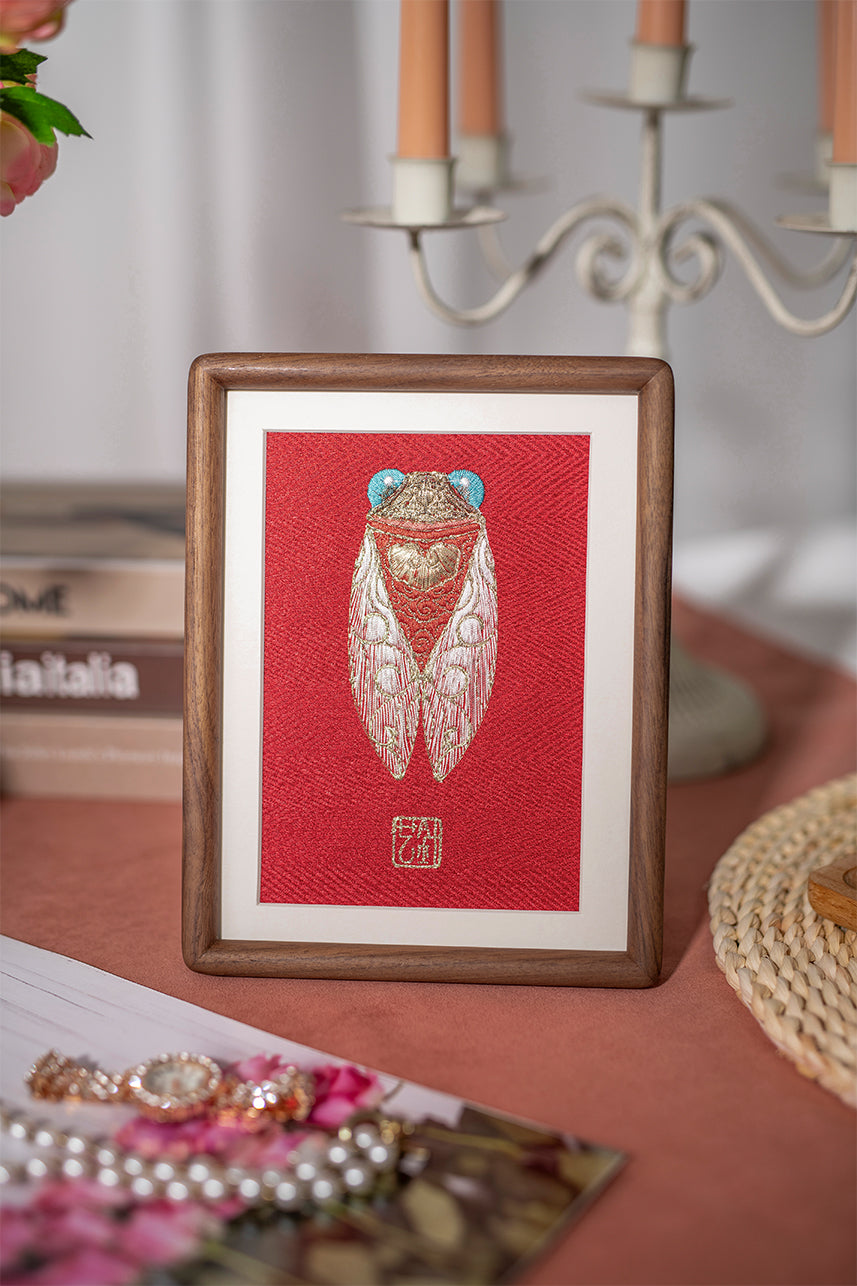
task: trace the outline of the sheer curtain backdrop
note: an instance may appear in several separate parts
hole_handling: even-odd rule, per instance
[[[5,477],[179,478],[183,475],[186,370],[196,353],[213,350],[618,353],[626,341],[623,309],[590,301],[575,283],[571,247],[500,320],[474,331],[454,330],[427,314],[409,278],[403,236],[346,227],[337,217],[343,207],[389,200],[389,154],[394,150],[398,5],[392,0],[73,0],[63,34],[38,48],[48,56],[40,87],[74,109],[94,138],[61,141],[58,172],[2,225],[2,450]],[[671,312],[669,331],[677,388],[677,568],[704,596],[724,597],[752,616],[756,603],[778,597],[787,617],[792,568],[809,558],[807,588],[836,580],[803,616],[850,616],[855,478],[855,317],[821,340],[796,339],[771,322],[735,263],[728,260],[723,278],[706,301]],[[822,255],[824,240],[775,229],[772,219],[781,212],[819,208],[820,200],[783,189],[782,175],[811,169],[815,118],[815,9],[813,0],[689,0],[690,90],[735,101],[730,110],[671,117],[666,123],[664,201],[714,194],[738,202],[790,258],[806,265]],[[509,197],[502,236],[512,258],[522,257],[555,216],[581,197],[600,192],[636,201],[639,118],[581,103],[580,90],[625,85],[635,8],[633,0],[505,0],[506,102],[516,172],[548,179],[536,193]],[[429,241],[433,270],[444,293],[462,305],[482,300],[492,287],[476,264],[472,235],[444,233]],[[827,299],[813,294],[788,300],[808,316],[823,311]]]

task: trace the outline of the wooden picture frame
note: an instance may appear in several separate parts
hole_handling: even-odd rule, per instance
[[[212,974],[638,987],[656,982],[661,959],[668,685],[673,447],[673,380],[669,366],[657,360],[628,358],[211,354],[195,360],[189,381],[182,925],[184,959],[192,969]],[[348,688],[348,630],[353,626],[368,475],[381,468],[384,502],[431,477],[463,497],[468,451],[486,472],[484,517],[465,501],[463,509],[495,546],[499,626],[481,727],[443,742],[464,755],[445,780],[430,757],[427,681],[411,666],[421,731],[409,763],[373,734],[353,666]],[[418,567],[407,584],[384,582],[411,595],[434,592],[429,557],[459,564],[451,545],[412,546]],[[410,463],[392,479],[385,472],[399,450]],[[426,842],[395,845],[418,822]],[[462,555],[470,579],[476,553]],[[353,572],[351,627],[347,601]]]

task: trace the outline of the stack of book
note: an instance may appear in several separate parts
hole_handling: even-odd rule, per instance
[[[6,795],[179,799],[181,794],[184,540],[184,488],[176,485],[30,484],[6,485],[0,493],[0,692],[3,713],[0,740],[0,788]]]

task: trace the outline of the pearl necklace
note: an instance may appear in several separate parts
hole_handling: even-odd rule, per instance
[[[18,1183],[47,1177],[90,1178],[107,1188],[124,1188],[140,1199],[164,1197],[174,1201],[198,1200],[216,1202],[235,1197],[252,1206],[271,1203],[283,1211],[296,1212],[311,1204],[322,1204],[351,1196],[366,1196],[372,1192],[382,1175],[398,1168],[410,1174],[424,1165],[426,1157],[418,1148],[401,1157],[400,1138],[409,1132],[409,1123],[383,1118],[342,1125],[333,1138],[314,1135],[298,1144],[286,1168],[253,1169],[221,1163],[209,1155],[197,1155],[185,1161],[151,1159],[133,1151],[124,1150],[109,1139],[70,1131],[35,1118],[0,1101],[0,1128],[12,1138],[60,1155],[34,1156],[21,1163],[0,1163],[0,1184]]]

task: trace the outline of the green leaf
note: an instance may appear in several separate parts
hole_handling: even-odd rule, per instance
[[[70,110],[57,101],[39,93],[30,87],[16,85],[9,88],[0,89],[0,109],[14,117],[27,127],[39,143],[51,145],[56,142],[54,130],[58,130],[64,134],[91,137]]]
[[[0,81],[27,84],[29,76],[33,75],[40,64],[46,61],[46,57],[27,50],[22,49],[10,54],[0,54]]]

